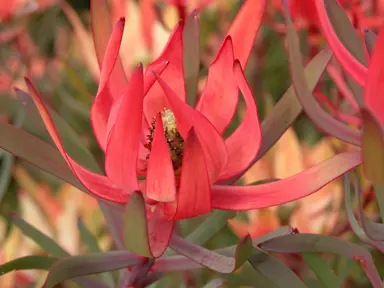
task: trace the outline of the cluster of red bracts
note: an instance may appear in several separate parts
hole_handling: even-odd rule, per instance
[[[139,63],[128,82],[119,59],[119,51],[124,28],[124,19],[120,19],[115,26],[105,49],[97,49],[101,69],[99,86],[91,111],[91,120],[95,135],[101,148],[105,153],[105,176],[94,173],[84,168],[67,154],[47,109],[31,82],[27,80],[28,87],[49,132],[59,150],[81,183],[93,194],[101,199],[124,204],[129,202],[131,194],[139,190],[146,202],[149,240],[152,253],[157,258],[163,253],[171,237],[174,221],[209,213],[213,208],[227,210],[247,210],[279,205],[307,196],[361,163],[359,152],[340,154],[318,165],[289,178],[275,182],[252,186],[224,185],[224,181],[235,179],[252,165],[262,142],[262,138],[254,96],[243,73],[264,12],[265,1],[247,0],[243,5],[227,34],[215,59],[209,68],[208,79],[195,107],[186,104],[186,88],[183,63],[183,34],[184,24],[180,23],[174,30],[162,54],[143,71],[143,66]],[[246,116],[239,126],[228,138],[224,139],[223,134],[233,118],[241,91],[247,107]],[[144,176],[145,180],[138,180],[138,176]]]

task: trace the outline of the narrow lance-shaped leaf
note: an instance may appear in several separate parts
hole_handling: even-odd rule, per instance
[[[384,28],[383,26],[379,33],[373,49],[372,51],[372,55],[364,88],[364,99],[365,107],[367,107],[380,124],[382,126],[384,126],[384,100],[379,91],[382,91],[384,88],[384,54],[382,53],[384,48]]]
[[[361,195],[362,193],[361,188],[360,181],[357,174],[355,172],[355,179],[354,183],[355,189],[355,193],[358,205],[358,214],[363,228],[367,236],[376,243],[376,247],[384,253],[384,224],[378,223],[373,222],[372,220],[368,218],[364,212],[363,205],[361,199]]]
[[[137,256],[125,251],[111,251],[113,252],[91,254],[87,255],[75,256],[70,257],[57,261],[51,268],[44,285],[43,288],[50,288],[66,280],[72,279],[76,277],[87,275],[95,274],[103,272],[117,270],[139,264],[142,260]]]
[[[14,156],[11,154],[3,150],[0,150],[0,158],[1,162],[0,175],[0,203],[4,196],[11,180],[12,174],[12,170],[14,162]],[[20,108],[19,109],[17,113],[14,117],[13,123],[15,127],[20,128],[22,125],[24,121],[25,117],[25,113],[24,109]]]
[[[156,261],[153,267],[153,271],[165,272],[172,271],[182,271],[198,269],[202,269],[204,266],[198,262],[187,257],[183,255],[175,255],[177,256],[162,257]],[[283,226],[273,231],[255,239],[252,241],[252,245],[256,246],[264,242],[281,236],[288,235],[294,232],[292,228],[287,226]],[[236,254],[237,245],[228,247],[215,250],[213,251],[223,255],[228,255],[232,256]]]
[[[248,260],[254,269],[260,273],[265,276],[278,287],[295,288],[305,288],[307,287],[297,275],[290,269],[273,256],[267,253],[261,249],[257,247],[253,247],[252,254]]]
[[[372,56],[373,48],[375,44],[377,36],[376,35],[372,30],[368,29],[364,31],[364,38],[366,47],[368,52],[370,56]]]
[[[361,113],[363,121],[362,136],[362,151],[364,175],[371,181],[376,184],[384,185],[384,136],[383,131],[380,125],[369,111],[365,109],[361,109]]]
[[[345,69],[359,85],[364,85],[367,72],[367,68],[363,65],[367,64],[364,57],[364,51],[361,42],[343,9],[339,5],[336,0],[319,0],[315,2],[320,22],[320,25],[326,38],[328,43],[335,54],[336,57]],[[356,99],[359,104],[363,104],[362,99]]]
[[[4,275],[5,274],[13,271],[26,270],[49,270],[53,263],[57,261],[59,259],[58,258],[50,256],[25,256],[0,265],[0,275]]]
[[[101,251],[98,245],[96,237],[93,235],[91,233],[87,228],[83,222],[84,221],[79,220],[78,223],[78,227],[82,239],[86,244],[87,245],[90,252],[95,252],[93,253],[101,252]]]
[[[80,232],[81,238],[85,243],[87,245],[90,252],[97,253],[102,252],[99,247],[96,237],[88,230],[84,223],[80,220],[78,222],[78,228]],[[109,284],[109,286],[113,286],[114,284],[114,280],[111,274],[109,273],[102,273],[100,276],[105,282]]]
[[[294,234],[292,235],[284,236],[270,240],[261,244],[260,248],[270,252],[285,253],[319,252],[338,254],[360,262],[362,267],[366,273],[374,288],[383,286],[381,279],[376,269],[371,256],[369,252],[362,246],[333,237],[323,235],[305,234]]]
[[[71,255],[60,246],[51,238],[47,236],[22,219],[13,213],[11,216],[12,223],[16,225],[20,228],[25,235],[30,238],[43,249],[56,257],[66,257]]]
[[[310,268],[316,275],[319,281],[323,284],[325,288],[338,288],[342,286],[338,278],[331,269],[321,257],[321,256],[316,253],[302,253],[301,255],[303,259]]]
[[[193,11],[186,20],[185,25],[183,31],[183,62],[184,74],[186,89],[186,99],[188,104],[193,107],[195,106],[197,94],[197,90],[200,62],[200,33],[199,20],[197,15],[197,11]]]
[[[153,257],[149,246],[147,229],[146,210],[144,199],[140,192],[134,192],[130,197],[126,206],[124,214],[124,239],[125,247],[130,251],[136,254],[152,258]]]
[[[356,145],[360,145],[360,136],[359,132],[352,128],[337,120],[324,111],[311,94],[306,83],[300,50],[299,41],[287,8],[285,4],[284,13],[287,25],[288,54],[290,62],[290,68],[292,80],[298,97],[306,113],[317,126],[322,130],[331,135],[349,143]]]
[[[373,184],[375,194],[379,208],[382,221],[384,224],[384,186],[382,185]]]
[[[345,199],[345,207],[347,215],[348,221],[352,229],[352,230],[360,240],[365,242],[371,245],[375,246],[373,242],[369,239],[365,232],[360,225],[354,214],[354,212],[352,206],[351,187],[350,178],[349,174],[345,174],[347,175],[344,175],[344,186],[345,196],[344,201]]]
[[[177,236],[173,235],[171,240],[170,247],[177,252],[191,259],[201,265],[214,271],[227,274],[227,273],[231,273],[241,267],[248,258],[252,251],[252,242],[250,237],[248,236],[241,240],[236,249],[234,257],[225,256],[216,252],[207,249],[194,244]]]
[[[225,226],[227,225],[227,219],[235,217],[235,212],[231,211],[224,211],[216,210],[209,215],[195,230],[186,237],[186,239],[198,245],[203,245],[217,233]]]

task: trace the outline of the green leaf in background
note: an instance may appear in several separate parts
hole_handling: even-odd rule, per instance
[[[344,256],[357,261],[360,261],[361,265],[374,287],[382,287],[382,282],[380,277],[373,262],[372,256],[370,254],[367,249],[362,246],[337,238],[323,235],[307,234],[294,234],[290,235],[279,237],[260,244],[260,248],[269,252],[284,253],[320,252],[331,253]]]
[[[24,234],[31,239],[42,248],[42,249],[56,257],[67,257],[71,255],[66,251],[51,238],[47,236],[38,230],[18,216],[12,213],[11,217],[12,223],[19,227]]]
[[[300,114],[302,111],[302,107],[296,95],[293,85],[291,85],[273,108],[272,110],[261,123],[262,135],[262,143],[259,151],[256,157],[249,166],[250,167],[258,160],[263,157],[276,142],[292,124]],[[323,49],[309,62],[305,68],[305,76],[309,90],[313,90],[316,86],[328,63],[332,56],[332,52],[328,49]],[[235,180],[239,179],[242,174],[235,178]]]
[[[227,225],[227,219],[235,217],[236,213],[232,211],[223,211],[217,210],[212,213],[191,233],[186,237],[186,239],[198,245],[203,245],[209,240],[224,227]]]
[[[364,38],[366,47],[368,52],[371,57],[373,49],[373,48],[375,44],[377,36],[376,35],[372,30],[368,29],[364,31]]]
[[[342,44],[349,52],[352,57],[356,58],[359,62],[365,66],[367,66],[367,61],[365,55],[363,44],[361,40],[354,27],[349,19],[349,17],[345,11],[336,0],[324,0],[324,6],[326,11],[328,15],[329,20],[337,37]],[[347,74],[349,73],[344,73],[347,81],[348,85],[352,91],[357,103],[363,108],[364,104],[361,87]]]
[[[0,203],[3,198],[11,181],[13,164],[14,164],[14,158],[12,154],[6,152],[0,154],[1,167],[0,170]]]
[[[365,177],[374,183],[380,185],[384,185],[384,134],[382,129],[380,125],[371,113],[366,109],[361,109],[361,113],[363,122],[362,133],[362,145],[363,165],[363,169]]]
[[[321,257],[321,256],[315,253],[302,253],[301,255],[304,261],[316,275],[319,281],[323,284],[325,288],[338,288],[342,286],[342,284],[339,280],[339,279],[331,269],[325,262]]]
[[[362,195],[361,187],[358,176],[354,173],[355,178],[354,185],[355,194],[358,205],[358,217],[360,220],[362,227],[364,231],[363,231],[369,239],[368,243],[384,253],[384,243],[382,242],[384,239],[384,224],[374,222],[366,216],[361,199],[361,193]],[[345,188],[346,194],[345,196],[347,205],[349,203],[347,209],[351,214],[351,207],[348,207],[352,205],[351,200],[351,191],[350,186],[349,175],[345,175]]]
[[[58,259],[59,258],[48,256],[25,256],[27,257],[22,257],[11,261],[4,264],[0,265],[0,276],[10,272],[12,271],[25,270],[49,270],[53,263],[57,261]]]
[[[302,281],[292,270],[287,267],[277,259],[271,255],[270,255],[261,249],[257,247],[253,247],[252,254],[248,260],[254,269],[267,278],[279,287],[290,288],[306,288],[306,285]]]
[[[236,270],[246,262],[248,258],[252,251],[252,239],[248,236],[241,240],[237,246],[236,245],[234,256],[225,256],[218,251],[212,251],[197,245],[193,244],[186,240],[175,235],[173,235],[170,244],[170,248],[179,253],[201,265],[217,272],[226,274],[234,272]]]
[[[361,64],[367,66],[367,61],[365,57],[364,47],[361,40],[349,18],[345,11],[336,0],[323,0],[327,11],[329,19],[336,34],[339,39],[344,46]]]
[[[199,20],[197,15],[197,11],[193,11],[186,20],[185,25],[183,31],[183,62],[184,74],[186,89],[187,102],[190,106],[194,107],[196,103],[197,92],[199,72],[200,62],[200,33]]]
[[[78,221],[78,227],[82,241],[84,241],[88,248],[90,252],[96,253],[101,251],[98,245],[96,237],[93,235],[91,233],[84,224],[83,221],[79,220]]]
[[[8,153],[3,150],[1,150],[0,157],[1,162],[0,175],[0,203],[3,198],[11,181],[12,176],[12,172],[14,161],[14,157],[12,154]],[[25,117],[25,113],[23,109],[19,109],[17,113],[14,117],[13,123],[15,127],[20,128],[22,125],[24,121]]]
[[[91,233],[84,224],[82,220],[78,220],[78,228],[80,232],[81,239],[84,241],[88,248],[90,252],[96,253],[101,252],[102,252],[100,249],[95,236],[91,234]],[[111,274],[109,273],[102,273],[100,276],[109,287],[114,287],[114,280]]]
[[[90,255],[73,256],[57,261],[51,268],[43,288],[50,288],[66,280],[81,276],[95,274],[107,271],[111,271],[129,267],[141,263],[142,260],[137,256],[125,251],[112,251],[112,252],[89,254]]]
[[[136,254],[151,258],[153,257],[149,246],[147,226],[146,209],[144,199],[141,193],[135,191],[130,197],[126,206],[124,214],[124,222],[123,226],[124,234],[124,241],[126,249]]]
[[[380,213],[382,222],[384,222],[384,185],[381,185],[373,184],[375,194],[379,208]]]
[[[221,287],[225,284],[225,280],[221,279],[214,279],[212,280],[205,285],[204,286],[203,288],[217,288]]]
[[[344,197],[345,203],[345,207],[349,223],[354,233],[363,241],[370,244],[374,244],[372,242],[367,236],[365,232],[360,226],[360,225],[355,216],[354,213],[352,206],[351,187],[350,178],[349,174],[345,174],[347,175],[344,175],[344,183],[345,199]]]
[[[284,12],[287,28],[287,32],[288,54],[290,62],[290,68],[291,76],[297,96],[301,103],[306,114],[314,123],[320,129],[328,134],[346,142],[356,145],[360,145],[360,132],[334,118],[326,112],[323,109],[313,96],[306,82],[304,68],[302,62],[302,58],[300,50],[299,41],[297,34],[294,27],[287,7],[285,7]]]

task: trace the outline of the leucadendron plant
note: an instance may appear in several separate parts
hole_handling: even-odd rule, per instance
[[[213,250],[206,248],[207,243],[237,212],[266,208],[291,202],[315,193],[325,185],[361,164],[362,159],[360,150],[339,153],[290,177],[279,179],[265,179],[259,183],[241,186],[238,181],[273,145],[293,123],[303,109],[324,132],[354,145],[360,145],[360,132],[328,116],[311,96],[332,55],[331,50],[324,48],[303,68],[297,37],[287,9],[285,9],[288,49],[293,86],[289,88],[263,121],[259,123],[258,111],[252,91],[244,73],[254,43],[262,22],[266,1],[245,0],[223,40],[217,55],[209,67],[207,80],[203,89],[198,89],[200,57],[200,31],[198,15],[196,10],[177,24],[160,56],[146,67],[140,63],[133,69],[120,60],[126,51],[120,49],[125,27],[125,18],[121,18],[110,28],[107,2],[94,0],[91,7],[93,38],[100,68],[98,88],[90,112],[90,119],[95,137],[106,158],[102,169],[71,128],[58,113],[46,104],[30,79],[25,77],[28,92],[16,87],[15,92],[30,117],[35,119],[37,110],[53,142],[53,146],[10,124],[0,122],[0,147],[69,183],[95,198],[104,214],[107,228],[114,243],[112,249],[102,252],[92,234],[82,225],[91,254],[72,255],[52,238],[44,234],[17,214],[11,214],[11,221],[49,254],[17,258],[0,266],[1,275],[16,270],[36,269],[50,270],[42,287],[53,287],[68,279],[83,287],[145,287],[152,284],[161,287],[172,287],[163,282],[169,272],[182,272],[187,284],[194,270],[208,269],[213,272],[202,280],[201,286],[210,287],[249,285],[268,287],[307,287],[303,279],[269,252],[286,253],[300,253],[322,283],[328,287],[338,287],[344,281],[333,273],[318,253],[326,252],[344,256],[359,262],[374,287],[382,287],[382,282],[367,248],[338,238],[314,234],[301,234],[299,230],[286,226],[252,239],[247,234],[235,245]],[[224,136],[233,119],[239,100],[240,91],[246,107],[244,119],[229,136]],[[365,234],[377,248],[381,250],[380,234],[371,236],[377,224],[364,219]],[[351,211],[350,191],[346,175],[346,208],[354,230],[363,233]],[[252,273],[252,283],[242,283],[237,276],[242,273]],[[186,235],[181,230],[195,220],[200,220],[194,230]],[[114,277],[104,272],[121,271]],[[355,190],[359,196],[359,186],[356,180]],[[74,154],[83,156],[81,162]],[[129,80],[126,71],[131,71]]]

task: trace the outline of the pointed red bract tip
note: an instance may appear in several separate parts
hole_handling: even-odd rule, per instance
[[[137,69],[139,69],[143,70],[143,66],[142,62],[139,62],[137,65]]]
[[[195,19],[199,18],[198,17],[199,10],[198,9],[194,9],[191,13],[192,17]]]
[[[121,17],[120,18],[118,22],[122,24],[123,25],[125,25],[125,17],[123,16]]]
[[[17,213],[15,211],[11,211],[10,214],[11,217],[13,217],[17,216]]]

